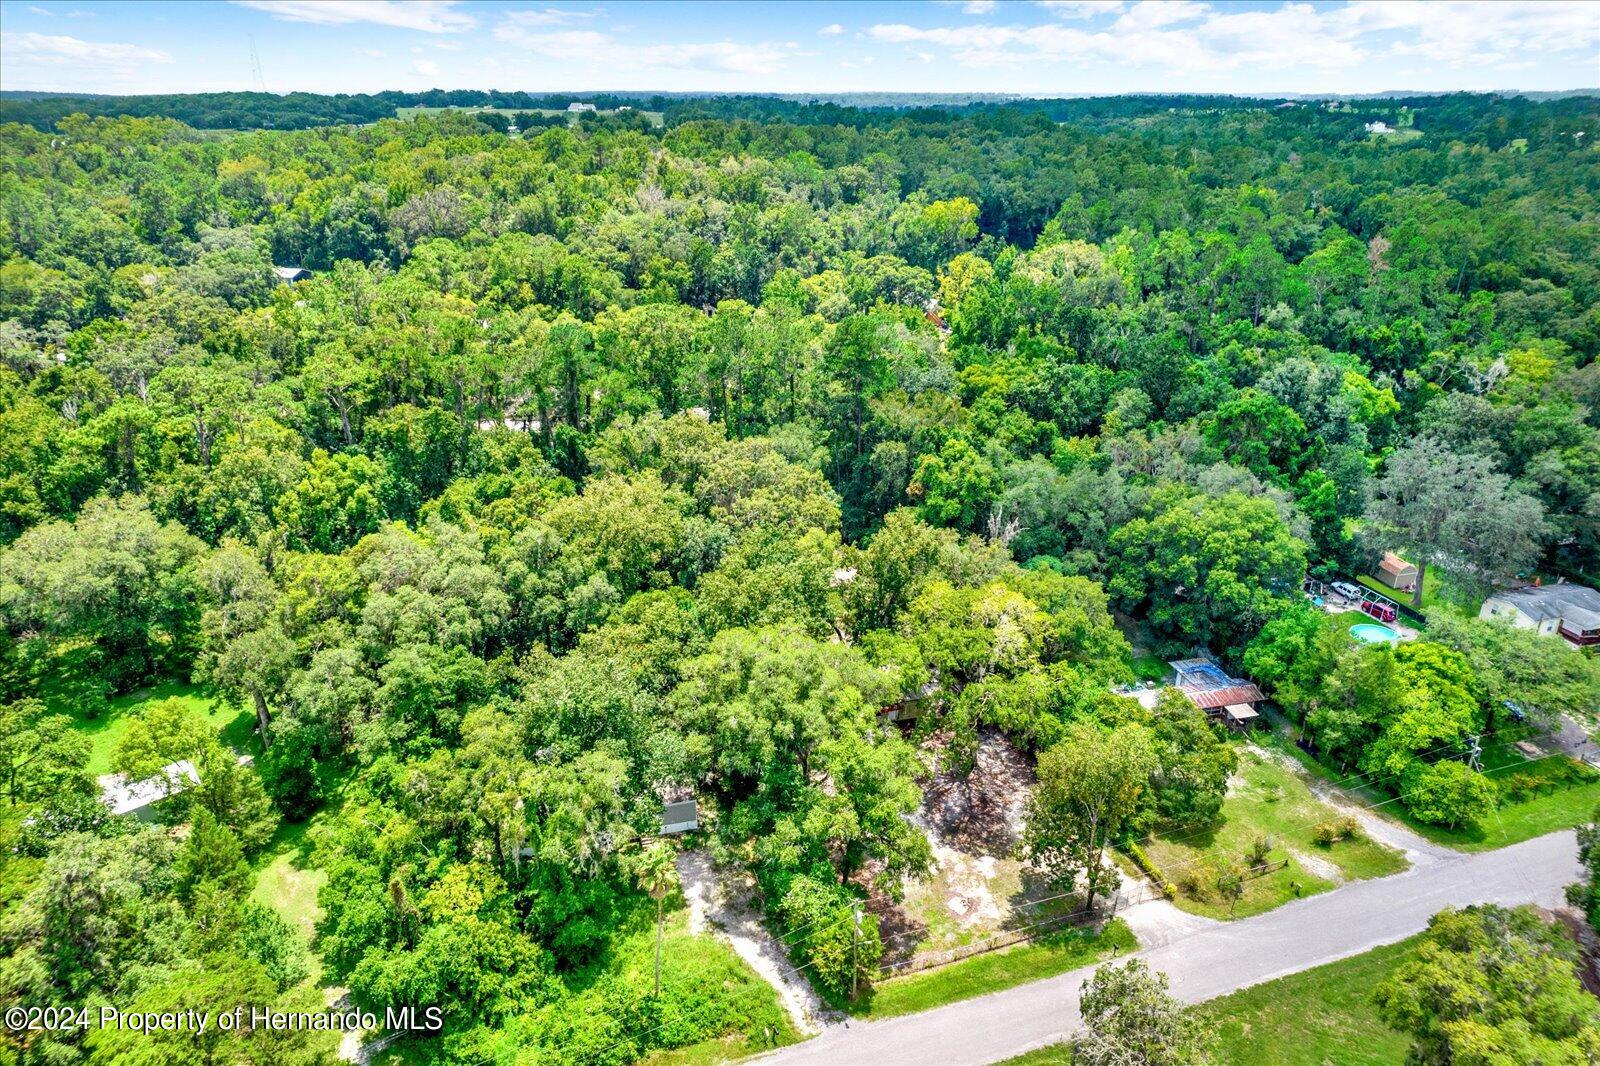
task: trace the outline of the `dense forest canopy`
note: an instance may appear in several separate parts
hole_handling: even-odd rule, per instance
[[[855,901],[928,868],[928,841],[909,825],[931,757],[916,741],[939,729],[942,766],[969,764],[980,726],[1004,731],[1068,794],[1085,757],[1139,780],[1117,817],[1134,829],[1215,809],[1229,768],[1192,707],[1155,714],[1110,691],[1131,676],[1128,633],[1174,655],[1201,647],[1250,670],[1349,763],[1417,787],[1418,817],[1453,824],[1482,810],[1480,781],[1422,756],[1485,726],[1533,654],[1474,622],[1397,650],[1325,647],[1299,601],[1304,576],[1346,573],[1387,548],[1417,552],[1464,591],[1527,574],[1600,570],[1600,116],[1593,101],[1457,96],[1325,105],[1147,98],[884,110],[753,97],[598,101],[666,112],[662,128],[622,112],[510,135],[465,112],[390,119],[397,104],[485,104],[485,99],[226,95],[106,102],[7,99],[0,141],[0,759],[8,801],[35,812],[15,844],[28,865],[6,883],[4,994],[31,1003],[169,1004],[203,974],[217,1002],[294,996],[303,976],[274,917],[240,897],[239,872],[276,824],[339,806],[315,842],[323,869],[321,964],[365,1006],[444,1005],[443,1056],[479,1062],[531,1047],[540,1062],[621,1062],[717,1033],[740,1005],[705,991],[700,1027],[668,1025],[623,984],[593,977],[616,931],[650,905],[648,849],[666,790],[697,790],[718,854],[753,871],[768,912],[823,989],[842,996],[882,952],[874,922],[851,936]],[[109,699],[173,678],[200,680],[256,716],[256,767],[238,769],[174,704],[129,729],[116,764],[132,773],[199,758],[206,786],[183,795],[183,840],[103,817],[71,718],[101,714]],[[1594,678],[1577,655],[1545,675],[1544,707],[1582,706]],[[327,1051],[303,1034],[231,1051],[263,1062],[312,1061]],[[878,714],[910,700],[930,708],[910,734]],[[1068,823],[1035,842],[1071,866]],[[39,1050],[71,1060],[77,1033],[46,1033]],[[564,107],[567,99],[508,94],[495,107]],[[311,271],[282,285],[273,266]]]

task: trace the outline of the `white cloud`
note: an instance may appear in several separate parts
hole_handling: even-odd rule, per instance
[[[594,17],[594,12],[560,8],[547,7],[542,9],[525,9],[506,12],[503,17],[504,23],[520,27],[525,29],[540,26],[556,25]]]
[[[1513,5],[1455,0],[1421,3],[1410,0],[1376,0],[1338,10],[1331,20],[1358,32],[1395,35],[1391,51],[1399,55],[1417,55],[1456,66],[1506,63],[1509,70],[1541,52],[1591,51],[1600,46],[1600,4],[1590,0],[1526,2]]]
[[[439,69],[437,62],[430,60],[415,60],[412,65],[412,72],[425,77],[434,77],[438,75]]]
[[[1089,19],[1097,16],[1120,12],[1125,6],[1124,0],[1037,0],[1038,6],[1061,18],[1074,19]]]
[[[70,64],[130,71],[143,63],[172,63],[171,55],[163,51],[130,44],[91,42],[68,36],[29,33],[0,33],[0,52],[8,61],[29,61],[42,64]]]
[[[1292,1],[1272,9],[1219,8],[1194,0],[1125,4],[1075,0],[1041,3],[1057,15],[1081,21],[1115,10],[1120,16],[1105,28],[1061,24],[970,25],[924,28],[901,24],[873,25],[868,37],[887,43],[941,47],[959,65],[989,69],[1029,63],[1085,63],[1153,71],[1164,78],[1175,74],[1230,71],[1350,71],[1381,59],[1419,57],[1460,67],[1515,71],[1531,57],[1559,52],[1592,51],[1600,44],[1600,4],[1593,0],[1504,4],[1459,0],[1423,3],[1412,0],[1379,0],[1333,8]]]
[[[1209,5],[1189,0],[1139,0],[1117,20],[1113,27],[1114,31],[1128,32],[1147,29],[1154,29],[1193,21],[1211,13]]]
[[[963,12],[972,15],[986,15],[992,13],[997,7],[997,0],[966,0],[962,7]]]
[[[29,5],[26,10],[32,13],[48,17],[53,17],[53,12],[38,6]]]
[[[818,35],[828,37],[841,35],[844,31],[844,27],[838,23],[834,23],[821,27],[818,31]]]
[[[460,0],[315,0],[230,0],[237,5],[265,12],[280,20],[325,25],[340,25],[366,23],[433,33],[459,32],[474,27],[478,22],[473,16],[457,9]]]
[[[620,41],[608,34],[591,30],[555,30],[547,32],[531,32],[525,24],[507,17],[494,31],[495,37],[548,57],[582,62],[600,69],[623,70],[656,69],[713,69],[725,72],[752,74],[772,74],[800,52],[796,42],[685,42],[639,45]]]

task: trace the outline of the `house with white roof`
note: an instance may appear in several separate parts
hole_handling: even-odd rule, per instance
[[[142,821],[147,821],[154,817],[154,809],[157,804],[200,783],[197,771],[190,760],[180,760],[162,768],[156,775],[138,781],[128,782],[125,775],[118,773],[103,775],[96,779],[101,791],[100,800],[116,815],[130,814]]]
[[[1558,635],[1577,646],[1600,644],[1600,593],[1589,587],[1572,583],[1560,582],[1552,585],[1532,585],[1496,592],[1485,600],[1480,610],[1480,619],[1502,619],[1517,627],[1533,629],[1542,635]]]

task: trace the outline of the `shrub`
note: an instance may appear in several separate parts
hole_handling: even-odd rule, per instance
[[[1175,896],[1176,892],[1172,884],[1154,864],[1140,846],[1135,842],[1130,842],[1125,849],[1136,865],[1157,887],[1163,894],[1170,898]]]
[[[1329,847],[1338,842],[1359,837],[1361,831],[1359,823],[1354,817],[1346,815],[1339,818],[1326,820],[1316,824],[1312,829],[1313,840],[1320,846]]]
[[[1474,823],[1492,810],[1499,798],[1496,783],[1459,762],[1444,761],[1434,764],[1414,763],[1402,777],[1404,801],[1412,816],[1423,822],[1454,827]]]
[[[839,886],[802,875],[795,878],[779,903],[778,911],[785,928],[794,932],[786,938],[798,963],[810,967],[813,978],[822,990],[835,1000],[844,1000],[851,993],[853,975],[864,988],[877,972],[883,953],[876,916],[868,914],[863,915],[859,934],[853,933],[855,898]],[[852,958],[857,966],[852,974]]]

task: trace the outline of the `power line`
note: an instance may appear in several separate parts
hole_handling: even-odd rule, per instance
[[[782,993],[763,980],[728,1001],[708,1003],[700,1010],[676,1017],[609,1045],[602,1053],[611,1051],[625,1043],[639,1040],[671,1024],[693,1018],[710,1009],[724,1009],[751,994],[772,992],[778,995],[781,1005]],[[778,935],[773,938],[790,950],[826,932],[839,928],[847,921],[855,921],[854,909],[844,914],[818,920],[795,928],[788,933],[814,930],[807,935],[794,941]],[[1062,923],[1094,911],[1092,900],[1089,905],[1066,914],[1053,916],[1013,928],[1010,933],[1024,932],[1045,925]],[[1371,771],[1331,782],[1337,787],[1344,787],[1340,782],[1367,779],[1360,787],[1370,787],[1381,781],[1402,776],[1403,770],[1376,776]],[[1482,772],[1485,777],[1505,770],[1518,769],[1555,757],[1564,756],[1564,752],[1552,752],[1538,758],[1502,765]],[[815,966],[808,960],[779,967],[775,976],[804,980],[804,971]],[[1357,812],[1375,810],[1406,798],[1415,793],[1401,790],[1395,796],[1380,801],[1358,805],[1352,809]],[[1019,906],[1037,906],[1079,894],[1075,892],[1065,892],[1035,900],[1023,901]],[[1206,860],[1202,855],[1185,862],[1160,868],[1164,878],[1169,871],[1185,869]],[[902,969],[914,960],[908,959],[901,962],[879,968],[881,972]],[[890,943],[912,934],[910,930],[881,939],[880,943]],[[1420,754],[1417,758],[1456,746],[1455,741]],[[1481,734],[1479,738],[1517,727],[1506,726]],[[1162,836],[1169,842],[1185,839],[1193,833],[1180,837]],[[1147,842],[1163,834],[1153,833],[1140,839]],[[1202,830],[1211,826],[1211,819],[1202,824]],[[1554,735],[1548,732],[1537,739]],[[1315,824],[1310,818],[1304,824]],[[1198,820],[1187,824],[1200,824]],[[991,939],[1008,934],[1002,933]]]

